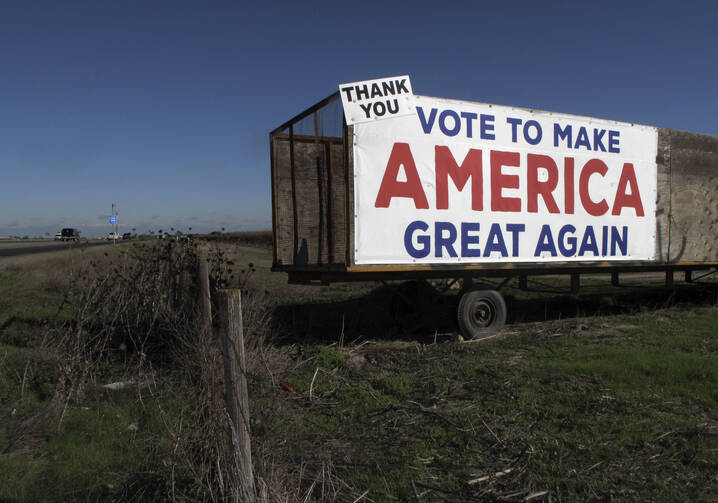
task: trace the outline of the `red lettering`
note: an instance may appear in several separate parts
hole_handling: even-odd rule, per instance
[[[579,182],[579,192],[581,201],[584,208],[591,216],[600,216],[604,214],[608,211],[608,205],[604,198],[596,204],[590,197],[588,186],[591,175],[597,173],[604,177],[608,169],[606,165],[603,161],[597,159],[590,159],[584,166],[581,172]]]
[[[574,214],[574,208],[574,158],[566,157],[564,163],[564,205],[566,214]]]
[[[644,213],[634,168],[632,163],[624,163],[623,169],[619,181],[613,208],[612,215],[620,215],[622,208],[627,207],[635,208],[636,216],[644,217]],[[626,190],[630,184],[631,193],[627,195]]]
[[[436,178],[436,193],[437,209],[448,209],[448,180],[450,176],[459,191],[463,190],[470,177],[472,181],[471,188],[472,202],[472,210],[479,211],[483,210],[482,150],[470,149],[460,167],[447,146],[435,146]]]
[[[388,208],[392,198],[396,197],[413,198],[416,209],[428,209],[429,205],[418,174],[413,156],[408,143],[395,143],[392,149],[377,197],[375,203],[375,207],[380,208]],[[399,182],[397,178],[400,166],[404,166],[407,182]]]
[[[521,212],[521,202],[520,198],[510,197],[503,197],[502,193],[502,189],[507,188],[519,189],[519,175],[514,175],[502,174],[502,166],[520,166],[520,155],[516,152],[491,151],[491,211]]]
[[[527,174],[528,178],[527,183],[527,211],[535,213],[538,212],[538,196],[541,195],[547,208],[550,213],[559,213],[559,209],[555,201],[552,193],[556,187],[558,182],[558,170],[556,164],[551,157],[546,155],[532,154],[527,154]],[[548,179],[542,182],[538,180],[539,167],[548,170]]]
[[[461,163],[457,162],[449,147],[436,145],[435,152],[436,209],[443,210],[449,209],[449,178],[459,192],[463,191],[471,178],[471,208],[475,211],[483,211],[483,195],[484,181],[482,149],[469,149]],[[594,201],[590,192],[591,177],[596,174],[605,177],[610,169],[601,159],[590,159],[581,169],[578,182],[578,194],[583,208],[590,216],[603,216],[611,209],[611,215],[620,216],[625,208],[633,208],[637,217],[646,216],[633,163],[624,163],[611,208],[605,197]],[[389,208],[393,197],[413,199],[415,209],[430,209],[409,144],[398,142],[393,145],[375,202],[376,208]],[[560,213],[555,194],[559,180],[559,170],[556,162],[550,155],[526,153],[526,212],[538,214],[540,197],[550,215]],[[521,168],[521,157],[518,152],[490,151],[490,179],[491,212],[522,212],[522,198],[503,196],[504,189],[520,189],[520,178],[518,174],[503,172],[504,167]],[[575,158],[565,156],[563,170],[563,212],[568,215],[575,214]],[[543,168],[547,173],[547,180],[539,181],[539,172]],[[404,166],[405,181],[398,181],[400,168]],[[598,186],[607,185],[598,181]]]

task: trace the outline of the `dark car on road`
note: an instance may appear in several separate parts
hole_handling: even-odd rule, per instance
[[[78,229],[70,228],[63,228],[60,233],[62,241],[78,241],[80,237],[80,232]]]

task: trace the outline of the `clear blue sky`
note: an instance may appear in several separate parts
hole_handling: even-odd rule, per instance
[[[88,237],[109,233],[107,220],[113,202],[118,203],[120,231],[193,227],[193,231],[267,229],[271,227],[268,131],[336,90],[340,83],[409,73],[416,94],[517,106],[605,118],[718,135],[718,6],[713,2],[522,2],[442,1],[223,2],[217,1],[3,1],[0,5],[0,236],[53,233],[63,226],[79,227]]]

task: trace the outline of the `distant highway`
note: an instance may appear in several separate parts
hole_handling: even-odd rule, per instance
[[[96,240],[81,241],[80,243],[51,241],[10,241],[0,240],[0,257],[5,257],[30,254],[68,249],[76,247],[82,247],[104,245],[112,244],[110,241]]]

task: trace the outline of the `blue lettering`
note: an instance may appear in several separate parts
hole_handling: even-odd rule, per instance
[[[485,246],[483,256],[488,258],[492,252],[500,252],[502,257],[507,257],[508,253],[506,247],[501,230],[500,225],[495,223],[491,226],[487,240],[487,245]]]
[[[602,256],[606,257],[608,250],[608,226],[603,226],[602,229]]]
[[[418,106],[416,108],[419,117],[420,123],[425,134],[430,134],[433,128],[433,124],[434,124],[437,112],[437,108],[432,108],[427,123],[422,107]]]
[[[467,138],[472,138],[473,132],[472,125],[473,127],[473,121],[477,119],[478,115],[476,113],[468,112],[460,112],[461,117],[466,119],[466,126],[467,130],[466,132]]]
[[[572,148],[572,125],[567,125],[563,130],[558,123],[554,123],[554,146],[557,147],[559,146],[559,140],[565,140],[568,148]]]
[[[507,117],[507,123],[511,124],[512,134],[512,142],[516,143],[517,141],[517,129],[518,125],[521,125],[523,119]]]
[[[579,130],[574,148],[578,149],[581,146],[586,146],[587,150],[591,150],[590,141],[586,129],[582,126]]]
[[[627,255],[628,234],[627,231],[627,226],[622,226],[622,237],[619,233],[618,230],[615,226],[611,226],[611,255],[616,257],[616,247],[618,247],[621,252],[622,257]]]
[[[603,144],[603,137],[607,130],[601,129],[594,129],[594,136],[593,147],[595,151],[602,150],[600,151],[606,152],[606,148]]]
[[[481,257],[480,248],[468,248],[472,244],[479,245],[479,236],[469,235],[469,232],[479,232],[480,228],[480,224],[477,222],[461,222],[461,257]]]
[[[411,223],[407,227],[404,236],[405,249],[410,256],[418,259],[426,257],[430,252],[430,236],[424,235],[418,236],[416,240],[421,247],[416,249],[413,244],[413,235],[418,230],[425,232],[428,230],[429,226],[423,221],[418,220]]]
[[[441,130],[445,135],[453,137],[457,135],[460,130],[461,125],[459,117],[457,113],[452,110],[449,109],[442,111],[439,117],[439,125]],[[446,124],[446,120],[447,116],[451,117],[454,121],[454,125],[452,129],[447,128]]]
[[[592,226],[587,226],[579,249],[578,256],[584,256],[586,252],[591,252],[595,256],[599,256],[599,252],[595,235],[594,231]]]
[[[535,120],[528,120],[524,126],[523,130],[523,134],[525,139],[529,144],[534,145],[538,144],[542,138],[542,129],[539,123]],[[532,138],[529,133],[529,128],[534,127],[536,130],[536,136]]]
[[[534,255],[536,257],[540,257],[542,252],[549,252],[553,257],[557,256],[557,254],[554,242],[552,235],[550,226],[546,224],[542,226],[537,245]]]
[[[620,153],[619,140],[620,131],[609,130],[609,134],[608,147],[609,152],[614,153]]]
[[[525,230],[525,224],[506,224],[506,230],[512,234],[512,257],[519,257],[519,233],[524,232]]]
[[[575,234],[576,228],[572,225],[568,224],[563,226],[560,230],[558,236],[558,244],[559,250],[563,256],[568,257],[574,256],[576,252],[577,242],[577,238],[574,236],[570,236],[566,238],[567,233]]]
[[[480,133],[481,139],[495,140],[495,134],[489,131],[494,131],[494,126],[493,122],[496,118],[492,115],[486,115],[482,114],[480,117],[480,127],[481,131]]]
[[[455,226],[450,222],[436,222],[435,223],[435,257],[443,257],[442,248],[445,248],[451,257],[458,257],[453,245],[457,237],[457,231]],[[448,231],[449,233],[448,237],[444,237],[444,231]]]

